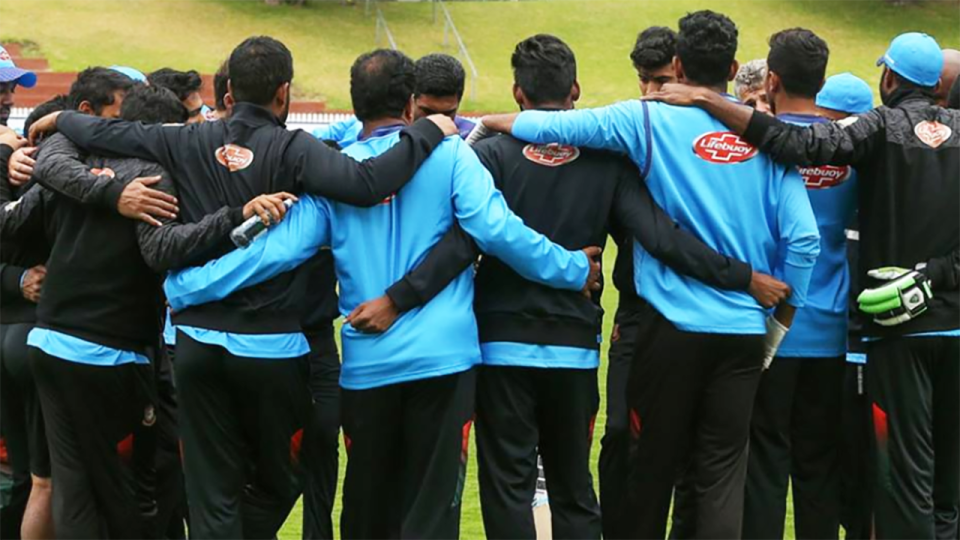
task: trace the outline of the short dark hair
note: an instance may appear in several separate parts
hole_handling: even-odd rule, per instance
[[[131,121],[138,121],[149,124],[182,123],[188,119],[188,112],[182,102],[175,93],[166,88],[159,86],[138,85],[129,92],[122,103],[120,111],[120,119]]]
[[[213,81],[215,106],[216,110],[222,111],[226,109],[225,101],[225,97],[228,92],[229,69],[228,61],[225,60],[220,66],[214,76]]]
[[[770,48],[767,59],[767,70],[778,75],[786,92],[792,95],[810,98],[815,98],[823,83],[829,56],[829,49],[826,42],[811,31],[803,28],[793,28],[777,32],[768,39]]]
[[[232,96],[235,102],[248,102],[257,105],[265,106],[270,103],[281,86],[292,81],[294,72],[292,55],[286,46],[279,41],[267,36],[259,36],[246,39],[232,51],[228,63],[229,80],[232,90]]]
[[[78,74],[77,78],[71,86],[68,96],[69,108],[74,110],[78,109],[81,103],[85,101],[90,103],[95,113],[99,114],[105,107],[113,104],[115,100],[115,92],[127,93],[136,83],[127,76],[114,70],[103,67],[89,67]]]
[[[466,74],[462,65],[455,57],[445,54],[436,53],[423,56],[415,62],[416,76],[416,95],[425,94],[435,96],[456,96],[462,98],[464,91]]]
[[[549,34],[537,34],[518,43],[512,55],[511,60],[515,83],[521,88],[527,98],[535,103],[544,103],[563,100],[569,97],[577,78],[576,58],[569,46],[557,37]]]
[[[677,38],[676,53],[682,63],[685,76],[688,80],[697,84],[709,86],[721,84],[728,80],[731,67],[735,59],[738,43],[738,31],[734,23],[727,16],[708,10],[703,10],[688,14],[679,20],[679,32]]]
[[[147,80],[150,85],[162,87],[171,90],[181,101],[186,99],[191,94],[195,92],[199,92],[202,86],[202,79],[199,73],[195,70],[185,71],[180,71],[169,68],[161,68],[151,73],[147,76]]]
[[[30,128],[34,122],[51,113],[69,109],[69,100],[67,95],[57,95],[45,102],[35,107],[25,120],[23,128],[23,133],[28,133]]]
[[[630,57],[635,68],[640,69],[658,69],[670,63],[676,53],[677,34],[671,28],[660,26],[652,26],[639,33]]]
[[[350,91],[355,115],[361,122],[385,118],[400,118],[416,88],[416,70],[414,62],[399,50],[378,49],[359,56],[351,67]]]

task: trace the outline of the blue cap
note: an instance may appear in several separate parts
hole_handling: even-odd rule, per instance
[[[934,38],[926,34],[915,32],[900,34],[891,43],[885,54],[877,62],[877,66],[884,65],[907,80],[924,87],[934,87],[940,79],[944,61],[941,48]]]
[[[30,71],[22,69],[16,67],[11,57],[4,47],[0,46],[0,83],[15,82],[19,85],[29,89],[36,85],[37,79],[36,74]]]
[[[860,114],[873,109],[873,92],[866,82],[850,73],[842,73],[828,78],[816,97],[816,106],[851,114]]]
[[[140,71],[134,68],[125,66],[113,65],[109,69],[116,71],[125,75],[131,79],[137,82],[146,83],[147,79],[145,75]]]

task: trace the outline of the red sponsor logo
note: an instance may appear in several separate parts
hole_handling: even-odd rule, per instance
[[[231,172],[235,172],[244,169],[250,165],[254,159],[254,155],[252,151],[244,147],[232,144],[228,144],[217,149],[215,153],[215,157],[220,164],[228,168]]]
[[[841,167],[826,165],[828,166],[803,167],[798,169],[807,189],[822,189],[834,187],[843,183],[850,177],[851,171],[850,167],[846,166]]]
[[[112,169],[104,167],[106,168],[92,168],[90,172],[95,175],[99,176],[102,175],[107,176],[111,178],[115,178],[116,176],[115,172]]]
[[[523,151],[523,155],[529,160],[540,165],[551,167],[558,167],[574,161],[579,157],[580,151],[577,147],[555,143],[548,144],[529,144],[524,147]]]
[[[754,157],[758,152],[757,148],[748,143],[732,132],[712,132],[701,135],[693,142],[693,149],[697,156],[709,162],[723,164],[737,163],[746,161]]]
[[[937,148],[951,137],[952,131],[950,127],[935,121],[923,121],[916,125],[914,131],[916,136],[925,144],[933,148]]]
[[[382,200],[379,204],[382,205],[388,205],[392,203],[396,196],[396,194],[392,194]]]
[[[5,61],[10,61],[12,60],[10,55],[9,54],[6,50],[0,50],[0,61],[7,62]]]

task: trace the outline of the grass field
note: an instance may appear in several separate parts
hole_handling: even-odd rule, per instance
[[[806,26],[823,36],[832,47],[831,72],[852,71],[874,84],[878,76],[874,64],[893,35],[909,30],[922,30],[937,37],[943,46],[960,47],[960,12],[956,0],[924,2],[899,7],[884,1],[706,0],[655,0],[649,1],[559,0],[512,2],[448,2],[448,6],[479,70],[477,98],[465,102],[467,111],[495,111],[515,108],[510,95],[509,54],[517,41],[536,32],[553,32],[568,41],[578,55],[580,78],[584,91],[583,105],[599,105],[638,94],[628,55],[637,31],[652,24],[675,26],[677,19],[688,11],[710,7],[730,15],[741,28],[739,59],[746,60],[766,55],[766,37],[775,30],[790,26]],[[332,108],[349,108],[348,69],[356,55],[374,47],[374,18],[364,15],[363,0],[351,6],[334,1],[310,2],[305,7],[269,6],[258,0],[44,0],[4,0],[0,12],[4,22],[0,39],[35,41],[56,70],[78,70],[90,65],[128,64],[148,71],[164,66],[213,72],[235,44],[251,34],[272,34],[290,45],[296,60],[295,90],[299,95],[326,99]],[[385,2],[381,6],[399,47],[414,56],[443,49],[442,24],[434,24],[429,3]]]

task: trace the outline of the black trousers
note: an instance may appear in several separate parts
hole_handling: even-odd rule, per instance
[[[627,533],[618,533],[615,525],[623,523],[623,519],[617,517],[624,507],[628,491],[629,441],[628,416],[626,401],[627,384],[640,324],[640,318],[637,306],[628,306],[621,303],[615,317],[615,324],[619,326],[619,340],[610,344],[606,391],[607,406],[605,430],[602,438],[599,459],[599,497],[602,510],[603,536],[611,538],[622,537]]]
[[[957,539],[957,521],[960,504],[960,337],[914,337],[886,339],[868,344],[868,383],[871,397],[876,449],[874,511],[877,538],[924,538]]]
[[[821,358],[797,358],[777,357],[761,378],[752,415],[743,523],[743,539],[764,539],[783,538],[788,487],[792,487],[796,539],[837,539],[839,534],[840,510],[840,462],[842,403],[845,361],[843,357]]]
[[[173,348],[169,346],[159,357],[156,372],[157,405],[156,410],[157,422],[153,427],[155,434],[155,452],[153,462],[156,472],[155,494],[157,511],[155,523],[161,537],[174,540],[186,538],[185,521],[188,514],[180,450],[180,438],[178,422],[178,400],[174,380],[173,363],[174,359]]]
[[[307,472],[303,495],[303,539],[332,540],[334,535],[332,520],[332,511],[336,493],[339,469],[340,395],[339,379],[340,361],[332,331],[319,335],[308,335],[311,347],[309,362],[309,386],[313,401],[309,422],[304,432],[303,460],[306,466]]]
[[[0,511],[0,538],[20,538],[20,527],[32,485],[31,474],[43,477],[50,477],[49,453],[44,432],[44,426],[35,384],[29,362],[29,349],[26,344],[27,335],[32,328],[33,324],[2,324],[0,328],[0,426],[7,453],[12,483],[9,502]]]
[[[192,538],[274,538],[301,493],[303,477],[300,456],[304,425],[310,413],[310,398],[307,384],[308,368],[305,357],[285,359],[260,359],[235,356],[220,347],[203,344],[178,331],[175,377],[179,394],[181,440]]]
[[[138,426],[152,421],[146,412],[151,406],[152,367],[133,364],[105,367],[82,364],[50,356],[38,349],[31,349],[31,361],[42,406],[50,450],[53,491],[52,499],[54,526],[58,538],[144,538],[150,535],[138,505],[132,460],[134,432]]]
[[[601,535],[601,518],[589,465],[594,423],[599,404],[596,369],[550,369],[519,367],[482,366],[479,371],[477,387],[477,435],[480,499],[487,538],[537,538],[532,505],[538,473],[537,462],[538,449],[542,458],[551,514],[552,536],[558,539],[599,539]]]
[[[348,457],[341,521],[341,537],[345,539],[417,538],[432,539],[458,539],[462,493],[465,481],[469,433],[473,418],[476,380],[476,369],[465,372],[364,390],[342,390],[342,412],[344,439]]]
[[[871,447],[870,403],[866,393],[866,364],[846,363],[843,398],[841,410],[842,433],[840,478],[841,484],[841,509],[840,520],[845,532],[845,538],[852,540],[870,540],[872,531],[872,515],[870,471],[869,467]]]
[[[695,496],[695,538],[739,538],[741,534],[750,419],[762,367],[763,335],[698,334],[680,331],[650,306],[644,308],[642,330],[637,338],[637,348],[628,383],[628,401],[631,443],[628,507],[623,515],[624,525],[618,528],[627,538],[664,538],[673,488],[680,470],[687,466]]]

